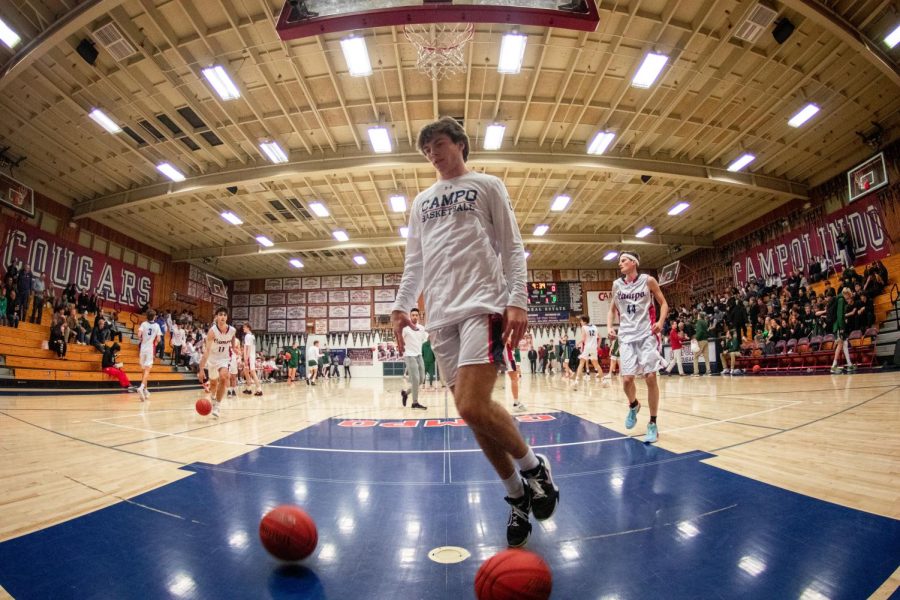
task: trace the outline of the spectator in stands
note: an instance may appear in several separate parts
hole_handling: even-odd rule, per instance
[[[875,325],[874,303],[871,297],[863,291],[859,293],[857,301],[858,307],[856,317],[856,328],[864,332]]]
[[[55,352],[60,359],[65,359],[67,351],[68,328],[65,320],[59,320],[52,325],[50,330],[49,349]]]
[[[18,321],[26,321],[28,317],[28,309],[30,300],[33,290],[33,273],[31,272],[30,265],[26,264],[18,276],[17,283],[17,299]]]
[[[182,348],[186,340],[186,334],[184,328],[178,323],[173,322],[172,327],[171,343],[172,349],[172,365],[177,366],[179,362]]]
[[[118,358],[118,354],[120,347],[118,343],[115,343],[103,349],[103,354],[101,362],[101,367],[103,372],[111,377],[118,379],[121,387],[126,388],[128,392],[135,392],[136,390],[131,384],[126,374],[122,369],[122,364]]]
[[[117,339],[120,344],[123,340],[123,336],[117,325],[119,325],[113,321],[114,317],[110,316],[109,318],[105,318],[105,327],[108,333],[108,339],[111,340]]]
[[[12,288],[9,288],[6,296],[7,304],[5,313],[7,322],[7,326],[18,328],[19,321],[18,304],[18,298],[16,289]]]
[[[77,295],[77,289],[74,283],[70,283],[63,289],[63,296],[67,304],[75,304]]]
[[[726,319],[729,329],[738,331],[738,337],[743,337],[748,319],[748,313],[743,300],[736,295],[731,295],[726,304]]]
[[[886,275],[882,275],[882,269],[886,271],[880,261],[875,261],[867,266],[864,272],[863,279],[863,289],[869,296],[873,297],[881,294],[886,286]]]
[[[862,276],[851,266],[844,270],[841,277],[841,283],[843,287],[850,287],[852,290],[857,283],[862,284],[863,280]]]
[[[836,293],[835,289],[831,286],[831,282],[830,281],[826,281],[825,287],[823,291],[823,295],[827,297],[835,297]]]
[[[91,332],[89,342],[91,346],[92,346],[100,352],[104,352],[105,344],[110,339],[109,335],[109,331],[106,326],[106,322],[103,316],[99,316]]]
[[[808,336],[808,332],[794,312],[789,317],[786,329],[786,338],[798,340]]]
[[[14,260],[9,266],[8,264],[4,278],[8,288],[11,279],[12,284],[15,285],[17,281],[19,270],[17,265]]]
[[[727,329],[725,336],[724,348],[722,353],[724,368],[721,375],[731,374],[732,375],[738,375],[743,372],[735,367],[737,358],[740,354],[740,350],[742,339],[739,330],[735,329]]]
[[[73,339],[78,345],[84,345],[86,341],[87,330],[81,326],[80,321],[78,317],[74,306],[70,308],[66,317],[68,333],[69,338],[67,340],[70,344]]]
[[[76,306],[78,313],[82,314],[86,313],[88,309],[89,297],[85,290],[81,290],[78,295],[76,302]]]
[[[91,292],[88,298],[87,312],[94,314],[99,314],[101,307],[101,301],[98,297],[95,290]]]
[[[821,256],[816,256],[808,267],[808,279],[809,283],[814,283],[824,279],[822,260]]]
[[[843,223],[839,223],[840,231],[836,239],[836,243],[839,257],[840,257],[844,269],[852,268],[855,263],[855,254],[854,243],[851,237],[845,229]]]
[[[34,298],[29,322],[41,324],[43,310],[45,299],[45,294],[46,288],[42,274],[35,271],[32,275],[32,290]]]

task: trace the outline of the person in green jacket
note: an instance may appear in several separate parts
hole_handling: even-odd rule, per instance
[[[693,370],[692,377],[700,377],[699,366],[699,359],[702,358],[706,367],[706,376],[712,375],[711,367],[708,356],[708,340],[709,336],[708,329],[708,323],[704,312],[700,312],[695,323],[695,333],[694,337],[699,347],[698,351],[693,353]]]
[[[422,346],[422,354],[426,376],[428,381],[427,387],[430,389],[434,387],[435,372],[436,361],[434,353],[431,347],[430,340],[426,340]]]
[[[831,373],[841,373],[841,368],[837,365],[842,351],[846,361],[846,367],[848,372],[856,370],[856,366],[852,363],[849,351],[849,343],[847,339],[855,324],[858,307],[854,300],[852,290],[848,287],[844,287],[836,299],[836,313],[832,331],[835,337],[835,350]]]

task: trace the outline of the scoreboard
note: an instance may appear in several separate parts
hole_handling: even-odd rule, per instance
[[[567,319],[569,312],[581,313],[582,309],[582,294],[581,283],[573,282],[528,282],[527,286],[528,300],[528,312],[534,314],[566,313],[564,317],[560,314],[560,316]]]

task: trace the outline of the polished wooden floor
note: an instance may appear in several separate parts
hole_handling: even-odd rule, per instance
[[[424,392],[421,401],[430,407],[424,413],[401,408],[399,400],[400,379],[356,379],[320,382],[319,386],[269,384],[263,397],[240,396],[225,403],[220,423],[194,413],[195,391],[154,392],[149,402],[141,403],[135,395],[0,396],[0,541],[33,532],[116,503],[191,475],[179,467],[196,462],[218,464],[332,417],[355,419],[441,418],[457,416],[443,389]],[[661,377],[660,447],[678,453],[699,450],[715,455],[707,463],[767,484],[844,506],[900,520],[900,377],[897,372],[828,376]],[[530,412],[564,411],[626,435],[643,436],[647,414],[646,403],[634,431],[624,430],[624,397],[617,379],[609,387],[594,382],[573,392],[565,380],[526,373],[523,377],[521,397]],[[889,598],[900,581],[900,569],[872,597]],[[500,379],[493,398],[510,406],[512,400]],[[638,382],[638,398],[646,398],[645,386]]]

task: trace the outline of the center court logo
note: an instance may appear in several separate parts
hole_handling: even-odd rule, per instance
[[[415,428],[419,427],[421,422],[423,428],[450,427],[466,427],[467,425],[464,420],[459,419],[437,419],[419,420],[415,419],[405,420],[386,420],[360,419],[344,420],[338,423],[339,427],[360,428],[380,427],[389,428]],[[546,422],[555,420],[555,417],[551,415],[522,415],[514,417],[517,421],[524,423]]]

